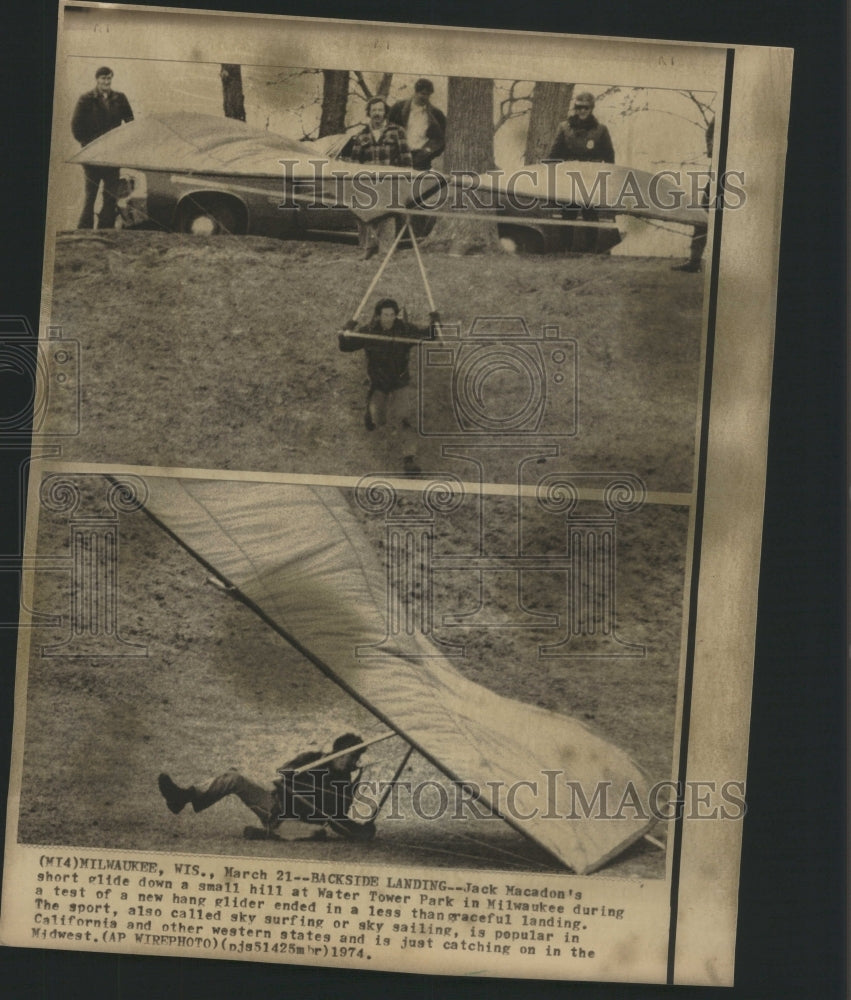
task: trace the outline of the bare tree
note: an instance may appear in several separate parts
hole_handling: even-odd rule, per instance
[[[539,163],[546,157],[553,143],[560,122],[567,117],[575,84],[544,81],[535,83],[532,95],[532,103],[523,161],[527,164]]]
[[[447,118],[449,123],[445,154],[445,167],[448,172],[480,173],[494,168],[493,122],[494,88],[493,80],[476,78],[450,77],[448,86]],[[440,220],[440,236],[448,241],[451,254],[466,254],[499,248],[496,220],[474,215],[470,210],[458,210],[453,218]],[[474,205],[476,198],[475,191],[470,191],[466,203],[468,207]]]
[[[529,88],[528,81],[515,80],[510,83],[507,95],[499,103],[499,113],[494,124],[494,134],[498,131],[507,121],[527,115],[532,105],[532,92],[521,93],[520,88]]]
[[[349,72],[337,70],[322,70],[323,76],[323,93],[318,137],[343,133],[346,129],[345,123],[348,100]]]
[[[222,83],[224,115],[229,118],[246,122],[246,117],[241,70],[240,64],[221,64],[220,75]]]
[[[379,96],[386,99],[389,93],[393,75],[392,73],[383,73],[378,86],[374,91],[370,88],[362,72],[360,71],[355,71],[355,77],[361,93],[365,101],[369,101],[372,97]]]

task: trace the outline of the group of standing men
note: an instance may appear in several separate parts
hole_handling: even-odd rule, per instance
[[[368,123],[347,142],[341,153],[343,157],[362,164],[405,167],[425,171],[442,153],[446,144],[447,122],[445,114],[430,102],[435,89],[431,80],[422,77],[415,82],[413,97],[390,104],[383,96],[371,97],[366,106]],[[582,92],[574,99],[573,114],[560,123],[547,157],[550,161],[577,161],[615,163],[615,154],[609,131],[594,115],[595,99],[590,92]],[[83,146],[135,117],[124,93],[112,89],[113,71],[109,66],[101,66],[95,72],[95,88],[79,97],[70,127],[75,139]],[[102,185],[102,201],[98,219],[98,228],[113,228],[117,219],[120,175],[119,167],[85,164],[83,168],[85,180],[84,201],[78,224],[79,229],[94,228],[94,208]],[[372,257],[389,235],[384,231],[395,223],[391,219],[361,224],[360,235],[365,259]],[[688,261],[678,270],[699,271],[706,239],[706,227],[696,227]],[[594,223],[603,218],[592,208],[566,208],[565,218]],[[596,234],[584,234],[577,228],[572,237],[571,250],[592,249],[585,244]],[[711,155],[713,121],[707,131],[707,153]]]
[[[361,163],[410,167],[417,170],[427,170],[444,149],[446,140],[446,118],[443,112],[431,103],[434,87],[430,79],[420,78],[415,82],[413,98],[398,101],[391,106],[383,96],[371,97],[366,106],[368,124],[348,142],[341,155]]]
[[[415,82],[413,98],[398,101],[390,106],[385,98],[378,96],[371,98],[366,105],[368,123],[345,144],[341,157],[363,164],[404,167],[428,171],[433,161],[444,151],[446,140],[446,118],[443,112],[431,103],[434,87],[430,79],[420,78]],[[360,225],[359,232],[365,260],[371,258],[390,235],[386,232],[395,224],[391,219]]]

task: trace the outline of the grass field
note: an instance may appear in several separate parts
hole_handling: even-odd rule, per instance
[[[340,353],[336,334],[355,309],[376,270],[376,261],[362,262],[353,246],[234,237],[202,238],[131,231],[60,235],[57,242],[51,322],[80,344],[81,432],[64,443],[63,456],[86,461],[340,475],[399,468],[401,457],[393,441],[364,431],[365,369],[363,355]],[[703,288],[703,276],[671,272],[669,260],[577,255],[527,256],[500,253],[454,258],[424,243],[422,255],[442,321],[456,325],[466,337],[476,317],[522,317],[536,341],[548,325],[576,344],[576,377],[550,389],[541,430],[558,436],[574,470],[628,471],[642,478],[650,491],[688,491],[692,482]],[[428,303],[411,249],[394,257],[369,302],[388,294],[405,306],[412,321],[427,323]],[[444,370],[428,367],[423,407],[431,424],[444,427],[448,405]],[[469,476],[469,467],[446,461],[438,437],[421,441],[419,464],[426,470],[447,469]],[[485,478],[513,483],[517,471],[511,454],[493,461]],[[510,395],[496,404],[513,413]],[[501,383],[496,378],[487,385],[497,394]]]
[[[41,656],[40,645],[61,642],[62,630],[37,628],[29,668],[26,741],[19,840],[31,843],[237,855],[371,861],[391,865],[424,865],[539,870],[553,865],[546,853],[498,820],[417,817],[401,795],[398,819],[384,818],[371,844],[247,842],[240,834],[253,817],[234,798],[196,817],[190,809],[176,817],[167,811],[155,785],[162,769],[182,783],[201,782],[232,766],[260,780],[270,780],[278,766],[301,750],[327,748],[339,733],[353,730],[367,737],[384,732],[384,727],[238,601],[208,583],[206,570],[142,513],[120,515],[119,628],[122,639],[143,645],[146,656]],[[671,771],[687,517],[685,508],[649,507],[625,518],[618,537],[618,618],[623,638],[647,646],[643,658],[540,660],[537,643],[553,640],[553,631],[530,629],[442,628],[437,637],[465,642],[467,655],[454,665],[469,678],[511,698],[575,716],[630,753],[654,780],[668,778]],[[436,587],[435,606],[438,622],[444,612],[470,610],[478,590],[474,574],[451,573]],[[554,574],[529,573],[523,596],[529,609],[564,614],[564,582]],[[659,878],[665,867],[660,850],[641,843],[608,866],[606,873]],[[39,554],[58,556],[68,553],[68,516],[42,510]],[[68,612],[68,578],[42,573],[35,609],[51,613]],[[387,781],[405,748],[396,738],[369,751],[365,778]],[[90,476],[77,478],[84,498],[77,515],[102,513],[107,481]],[[452,519],[439,540],[442,550],[460,547],[470,535],[470,514]],[[452,792],[447,778],[416,754],[404,776],[406,781],[437,781]],[[489,522],[493,545],[506,544],[514,525],[497,509]],[[536,526],[537,546],[556,550],[563,528],[556,522]],[[380,559],[383,523],[360,512],[364,530]],[[508,581],[502,581],[494,598],[508,611],[515,596]],[[306,831],[298,827],[283,834],[296,837]]]
[[[422,865],[539,869],[553,866],[548,854],[497,819],[382,820],[377,840],[363,844],[244,841],[240,831],[252,817],[236,800],[199,815],[168,813],[155,785],[161,769],[182,783],[199,782],[233,765],[262,781],[300,750],[327,748],[341,731],[377,735],[383,727],[242,604],[206,582],[207,571],[140,512],[120,514],[119,627],[123,639],[140,644],[147,655],[80,658],[41,654],[41,645],[59,643],[61,629],[35,628],[29,670],[19,840],[28,843]],[[50,321],[80,345],[81,431],[63,442],[62,458],[91,463],[353,476],[400,467],[394,440],[362,427],[366,381],[362,356],[338,352],[336,336],[376,271],[349,246],[236,237],[192,238],[157,233],[102,232],[59,235]],[[477,317],[522,317],[537,343],[547,325],[575,350],[576,374],[547,392],[543,429],[554,438],[491,439],[482,478],[503,483],[533,483],[550,471],[639,477],[650,491],[689,492],[692,482],[700,364],[702,278],[671,271],[667,260],[571,256],[529,257],[498,254],[455,259],[424,243],[423,256],[442,319],[467,333]],[[536,628],[438,627],[437,637],[467,646],[456,669],[499,694],[577,717],[633,756],[654,781],[671,777],[689,513],[687,507],[652,503],[617,519],[617,627],[622,640],[646,647],[640,657],[541,659],[537,647],[559,635]],[[519,515],[511,497],[489,497],[483,519],[469,502],[435,526],[435,547],[442,552],[514,552]],[[397,297],[414,321],[425,322],[429,305],[410,249],[393,261],[373,294]],[[434,581],[435,618],[474,611],[481,583],[475,573],[451,571]],[[542,571],[523,574],[520,596],[524,608],[565,617],[565,574]],[[564,552],[565,518],[524,509],[523,552]],[[642,842],[607,867],[607,874],[661,878],[665,855]],[[38,574],[35,609],[68,618],[70,597],[67,572]],[[68,514],[40,511],[38,555],[69,555]],[[419,465],[475,480],[475,465],[444,453],[440,436],[420,440]],[[421,404],[429,422],[452,418],[445,373],[428,370]],[[368,752],[366,778],[388,778],[405,748],[393,739]],[[518,604],[518,582],[508,574],[491,583],[489,599],[508,616]],[[383,560],[384,524],[349,500],[378,561]],[[83,476],[81,512],[104,513],[105,479]],[[404,779],[447,781],[426,759],[413,755]],[[511,413],[518,385],[496,379],[487,389]],[[49,410],[45,430],[69,430],[68,409]]]

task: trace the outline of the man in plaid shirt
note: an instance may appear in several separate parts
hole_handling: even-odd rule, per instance
[[[356,135],[346,152],[357,162],[393,166],[412,167],[412,159],[404,130],[401,126],[392,124],[387,120],[388,108],[387,102],[382,97],[374,97],[367,103],[366,110],[369,122],[360,133]]]
[[[369,121],[362,131],[353,137],[344,149],[342,155],[360,163],[388,166],[412,167],[412,158],[404,130],[401,126],[390,123],[387,119],[388,104],[382,97],[374,97],[367,104],[366,109]],[[364,251],[364,259],[369,259],[378,251],[381,236],[395,221],[391,218],[369,223],[359,223],[359,232]]]

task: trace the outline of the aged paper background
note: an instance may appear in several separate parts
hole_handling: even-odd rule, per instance
[[[731,112],[726,122],[726,164],[758,179],[748,186],[748,210],[725,213],[720,245],[715,247],[718,284],[703,301],[713,368],[695,405],[694,438],[706,447],[704,466],[695,447],[695,474],[685,483],[638,467],[656,493],[692,510],[691,532],[701,545],[685,559],[680,682],[676,733],[688,738],[672,749],[670,774],[692,781],[744,780],[773,322],[774,284],[790,55],[739,48],[732,59]],[[510,962],[488,956],[489,974],[539,977],[725,983],[731,982],[741,824],[693,819],[678,826],[668,840],[667,878],[612,880],[603,873],[586,880],[559,874],[559,884],[625,912],[623,930],[599,932],[602,946],[588,971],[567,956],[511,955]],[[413,72],[443,76],[463,61],[465,75],[561,80],[562,39],[373,26],[286,22],[293,54],[275,52],[274,66],[350,67],[355,54],[363,71],[414,66]],[[261,62],[270,24],[255,19],[188,16],[115,11],[107,50],[97,32],[65,36],[57,79],[56,151],[68,145],[64,136],[71,100],[62,70],[77,58],[90,62],[185,57],[185,34],[193,35],[192,62]],[[122,851],[83,851],[83,846],[117,848],[108,835],[59,842],[48,852],[21,833],[20,807],[40,779],[35,772],[26,778],[24,759],[36,728],[48,748],[62,737],[37,715],[27,718],[27,667],[40,648],[23,629],[16,717],[16,759],[11,792],[3,905],[3,940],[14,944],[50,944],[32,937],[32,915],[40,858],[123,857]],[[721,48],[573,39],[581,79],[635,86],[715,91],[719,115],[730,56]],[[189,467],[192,476],[215,479],[217,464],[171,440],[162,456],[154,451],[122,455],[85,438],[85,432],[61,453],[74,464],[44,463],[33,476],[28,539],[33,554],[42,555],[58,542],[42,534],[39,494],[45,475],[127,474],[151,478]],[[262,445],[237,468],[280,474],[299,472],[304,480],[352,486],[356,470],[325,465],[319,452],[314,469],[291,468]],[[369,958],[373,967],[442,972],[471,970],[469,957],[441,955],[439,961],[399,948]],[[50,232],[66,227],[67,204],[77,198],[78,177],[69,188],[59,152],[52,178]],[[51,598],[33,577],[27,580],[26,605],[47,613]],[[179,850],[175,861],[154,853],[157,871],[192,864],[205,853]],[[319,961],[325,955],[280,951],[276,956],[246,952],[241,957],[274,960]],[[167,948],[104,938],[89,947],[147,951]],[[224,883],[222,851],[214,850],[209,875]],[[59,322],[48,288],[42,328]],[[52,274],[56,241],[47,237],[46,275]],[[343,952],[330,958],[331,964],[368,961]],[[298,871],[325,871],[329,866],[300,860]],[[556,883],[524,874],[524,884],[532,888]],[[433,869],[415,866],[410,877],[428,878]],[[373,870],[348,859],[346,873]],[[48,886],[72,889],[76,879],[47,882]],[[144,16],[146,32],[125,23]],[[629,453],[613,456],[632,472]],[[504,885],[504,874],[476,883]],[[165,37],[177,52],[163,50]]]

